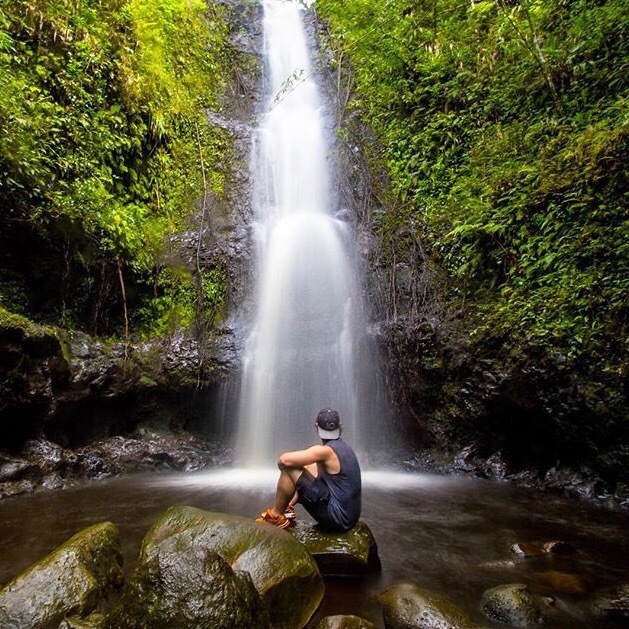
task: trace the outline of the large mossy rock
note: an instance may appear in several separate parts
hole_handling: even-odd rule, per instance
[[[55,330],[37,325],[25,318],[9,312],[0,305],[0,401],[0,450],[16,451],[27,439],[37,437],[41,432],[45,422],[54,411],[58,392],[65,387],[70,380],[71,370],[69,362]]]
[[[123,584],[122,555],[118,529],[111,523],[106,522],[94,525],[80,532],[44,558],[13,579],[0,592],[0,626],[4,629],[32,629],[42,627],[56,626],[65,616],[72,614],[85,615],[93,611],[104,598]]]
[[[185,544],[180,548],[177,539],[171,538],[160,545],[156,554],[138,565],[120,603],[111,613],[105,625],[106,629],[212,629],[239,629],[243,627],[250,629],[270,629],[270,620],[263,602],[247,572],[234,572],[226,561],[217,553],[199,546],[195,548]]]
[[[386,629],[481,629],[468,616],[448,600],[414,584],[408,583],[402,583],[393,586],[379,595],[378,600],[382,606],[385,625]]]
[[[356,526],[349,531],[342,533],[322,532],[318,526],[298,522],[295,527],[289,530],[304,546],[317,563],[322,574],[329,576],[352,575],[362,575],[381,571],[381,564],[375,539],[370,529],[364,522],[360,521]]]
[[[303,546],[285,531],[242,517],[182,506],[169,508],[155,522],[143,540],[136,570],[132,576],[129,596],[125,595],[126,612],[118,612],[120,618],[131,619],[131,608],[136,600],[136,612],[154,613],[151,628],[185,626],[173,624],[176,610],[185,615],[194,613],[196,604],[203,600],[212,601],[217,583],[224,583],[231,602],[225,601],[224,625],[218,618],[206,625],[204,620],[189,622],[188,627],[250,627],[266,626],[262,607],[267,610],[273,629],[293,629],[305,626],[321,602],[324,591],[323,579],[315,562]],[[243,596],[245,605],[261,624],[234,623],[227,610],[233,605],[233,614],[241,613],[234,608],[243,604]],[[157,600],[157,595],[147,591],[156,585],[163,596],[167,596],[172,608],[162,622],[157,620],[155,604],[166,604]],[[261,607],[244,582],[249,577],[263,603]],[[205,610],[198,609],[199,619],[205,618]],[[142,624],[126,626],[149,627]],[[246,579],[240,572],[249,573]]]

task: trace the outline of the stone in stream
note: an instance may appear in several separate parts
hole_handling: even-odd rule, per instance
[[[515,583],[497,586],[484,592],[480,604],[481,610],[489,619],[495,622],[502,623],[515,627],[533,627],[544,623],[552,609],[553,599],[536,595],[531,592],[525,584],[519,583]]]
[[[411,583],[402,583],[390,587],[377,597],[383,609],[384,622],[386,629],[481,629],[481,627],[447,599]]]
[[[539,557],[543,556],[545,553],[540,543],[525,542],[521,542],[511,545],[511,552],[522,558],[527,558]]]
[[[546,542],[542,545],[542,549],[545,553],[557,555],[571,555],[577,552],[574,546],[567,542],[559,540],[554,540]]]
[[[66,616],[72,614],[84,615],[91,613],[106,596],[120,587],[124,580],[122,569],[122,554],[118,530],[112,523],[106,522],[94,525],[78,533],[58,548],[9,582],[0,592],[0,627],[10,629],[56,626]]]
[[[526,559],[531,558],[540,557],[548,554],[565,556],[574,554],[577,552],[574,546],[564,541],[556,540],[544,542],[522,542],[516,543],[511,546],[511,551],[518,556]]]
[[[288,529],[316,561],[321,573],[325,576],[363,575],[381,571],[381,565],[376,542],[372,533],[366,523],[360,521],[351,530],[344,533],[330,533],[321,531],[317,525],[297,522],[295,527]]]
[[[156,554],[138,565],[119,604],[110,614],[104,627],[108,629],[156,629],[162,627],[172,629],[206,628],[225,629],[230,628],[271,629],[269,615],[247,572],[234,571],[219,554],[200,545],[196,547],[183,544],[180,548],[177,539],[172,539],[161,545]]]
[[[597,595],[593,610],[600,615],[615,620],[620,621],[629,619],[629,584],[624,584],[600,591]]]
[[[315,625],[313,629],[373,629],[374,624],[360,617],[352,615],[335,615],[333,616],[327,616],[323,618]]]
[[[144,538],[136,568],[118,608],[112,612],[108,626],[112,629],[162,627],[187,629],[191,627],[221,629],[246,627],[252,629],[271,626],[275,629],[296,629],[306,625],[324,597],[324,583],[316,563],[303,546],[287,532],[270,525],[257,523],[248,518],[183,506],[169,508],[155,522]]]

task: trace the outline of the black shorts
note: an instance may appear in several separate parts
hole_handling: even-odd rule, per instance
[[[309,471],[305,470],[298,479],[296,485],[298,496],[298,502],[303,505],[307,512],[325,529],[336,526],[330,518],[328,514],[328,503],[330,495],[329,489],[325,483],[312,475]]]

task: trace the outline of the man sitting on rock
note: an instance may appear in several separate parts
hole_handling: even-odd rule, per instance
[[[357,458],[352,448],[340,438],[342,430],[338,412],[331,409],[322,409],[314,422],[323,445],[314,445],[304,450],[292,451],[281,454],[277,462],[280,472],[274,506],[262,513],[255,521],[269,523],[280,528],[287,528],[294,521],[295,515],[294,505],[299,502],[317,522],[322,530],[344,532],[354,527],[360,517],[361,507],[361,472]]]

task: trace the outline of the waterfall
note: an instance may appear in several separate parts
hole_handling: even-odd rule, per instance
[[[265,112],[255,135],[252,162],[255,254],[257,269],[255,318],[246,344],[240,396],[238,437],[239,455],[245,465],[270,465],[282,450],[303,448],[318,442],[313,423],[317,412],[325,406],[339,410],[346,439],[360,451],[378,433],[377,362],[370,346],[360,287],[353,226],[338,218],[330,187],[331,145],[327,140],[323,102],[312,71],[308,41],[303,22],[303,6],[297,1],[264,0],[264,41],[266,92]]]

